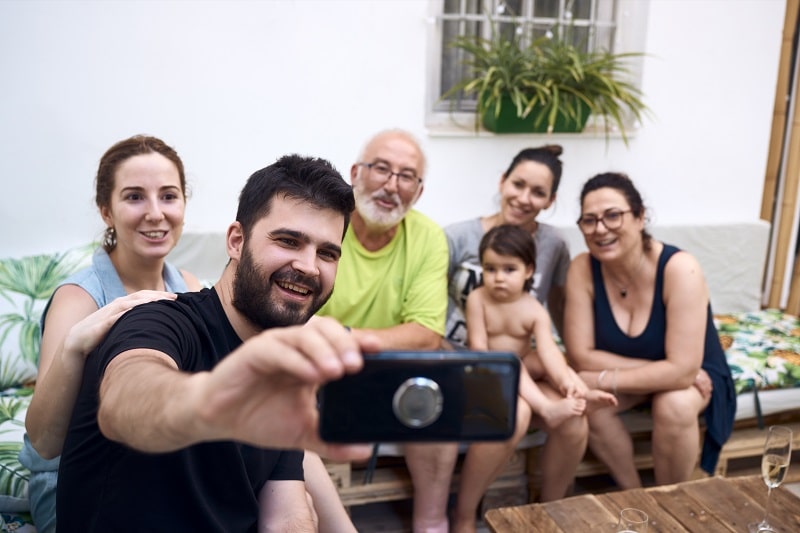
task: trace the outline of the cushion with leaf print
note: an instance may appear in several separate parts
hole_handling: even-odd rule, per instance
[[[92,244],[62,252],[15,258],[0,259],[0,343],[0,390],[16,385],[35,380],[38,363],[40,339],[40,320],[43,309],[56,287],[69,276],[89,264],[92,251],[96,245]]]
[[[715,316],[715,321],[726,356],[733,375],[737,394],[757,389],[761,390],[800,387],[800,320],[796,317],[776,309],[767,309],[758,311],[728,314]]]
[[[54,289],[68,276],[89,264],[91,252],[96,245],[92,244],[62,252],[15,258],[0,259],[0,513],[17,513],[29,510],[28,491],[29,471],[19,463],[18,457],[23,441],[25,416],[36,379],[40,341],[40,322],[41,314]]]
[[[29,510],[28,491],[28,484],[30,473],[27,468],[20,464],[18,457],[22,444],[25,431],[24,424],[25,415],[33,391],[32,387],[12,387],[0,392],[0,512],[20,512]]]

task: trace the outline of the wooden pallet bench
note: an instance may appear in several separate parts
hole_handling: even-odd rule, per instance
[[[338,463],[326,461],[327,468],[336,486],[343,504],[347,507],[379,502],[412,499],[413,491],[412,482],[402,457],[380,457],[373,473],[371,482],[363,483],[367,465],[355,463]],[[517,450],[502,473],[489,488],[484,498],[485,506],[520,505],[528,502],[527,450]],[[451,494],[457,491],[460,478],[460,470],[463,457],[459,457],[450,487]]]

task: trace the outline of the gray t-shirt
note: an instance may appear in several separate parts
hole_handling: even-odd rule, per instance
[[[448,307],[445,338],[453,344],[467,346],[466,324],[464,311],[467,295],[480,284],[482,271],[478,254],[479,245],[484,232],[480,219],[476,218],[448,225],[445,229],[448,242],[450,258],[448,272]],[[554,226],[539,223],[534,238],[537,249],[536,264],[531,293],[545,306],[551,287],[564,285],[570,260],[569,250],[565,240]]]

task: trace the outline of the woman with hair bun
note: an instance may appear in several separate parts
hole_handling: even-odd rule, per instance
[[[480,284],[482,271],[478,245],[485,233],[498,226],[508,224],[523,228],[533,236],[536,248],[536,267],[531,292],[548,310],[556,329],[561,330],[565,283],[570,257],[566,242],[555,227],[538,221],[537,216],[555,201],[562,174],[561,145],[547,145],[540,147],[523,149],[513,159],[499,180],[500,210],[491,215],[455,223],[445,228],[450,251],[448,278],[448,313],[445,342],[457,349],[467,346],[468,333],[464,311],[467,295]],[[476,512],[485,491],[502,470],[531,426],[547,430],[547,439],[541,455],[542,486],[541,499],[547,501],[564,497],[573,481],[576,469],[585,452],[588,436],[588,426],[585,414],[571,416],[551,426],[542,417],[532,413],[527,401],[518,401],[517,430],[509,441],[472,444],[464,460],[453,523],[453,531],[474,531]],[[563,399],[565,395],[580,397],[582,388],[579,377],[574,372],[565,383],[550,384],[547,380],[539,383],[541,391],[552,400]],[[545,374],[544,369],[535,367],[538,357],[524,357],[524,361],[533,377]]]
[[[450,259],[448,275],[448,311],[446,329],[446,341],[459,346],[467,346],[464,308],[467,296],[479,283],[481,271],[478,249],[481,238],[490,229],[503,224],[517,225],[533,234],[537,249],[536,263],[537,267],[532,293],[542,304],[547,306],[557,330],[561,331],[564,301],[564,287],[570,256],[566,242],[555,227],[537,220],[539,213],[547,209],[555,202],[562,175],[561,145],[547,145],[540,147],[523,149],[514,157],[506,171],[499,178],[500,210],[487,216],[470,219],[449,225],[445,229],[450,250]]]

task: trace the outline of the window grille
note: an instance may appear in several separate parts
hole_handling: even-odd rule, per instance
[[[456,36],[478,36],[490,38],[493,24],[501,35],[508,35],[512,32],[519,32],[523,46],[531,40],[550,34],[562,38],[568,37],[573,44],[587,50],[603,49],[613,52],[618,14],[618,0],[443,0],[439,19],[441,56],[435,102],[433,108],[434,112],[473,112],[476,106],[474,95],[460,95],[451,102],[441,100],[442,96],[465,75],[465,51],[448,46]]]

